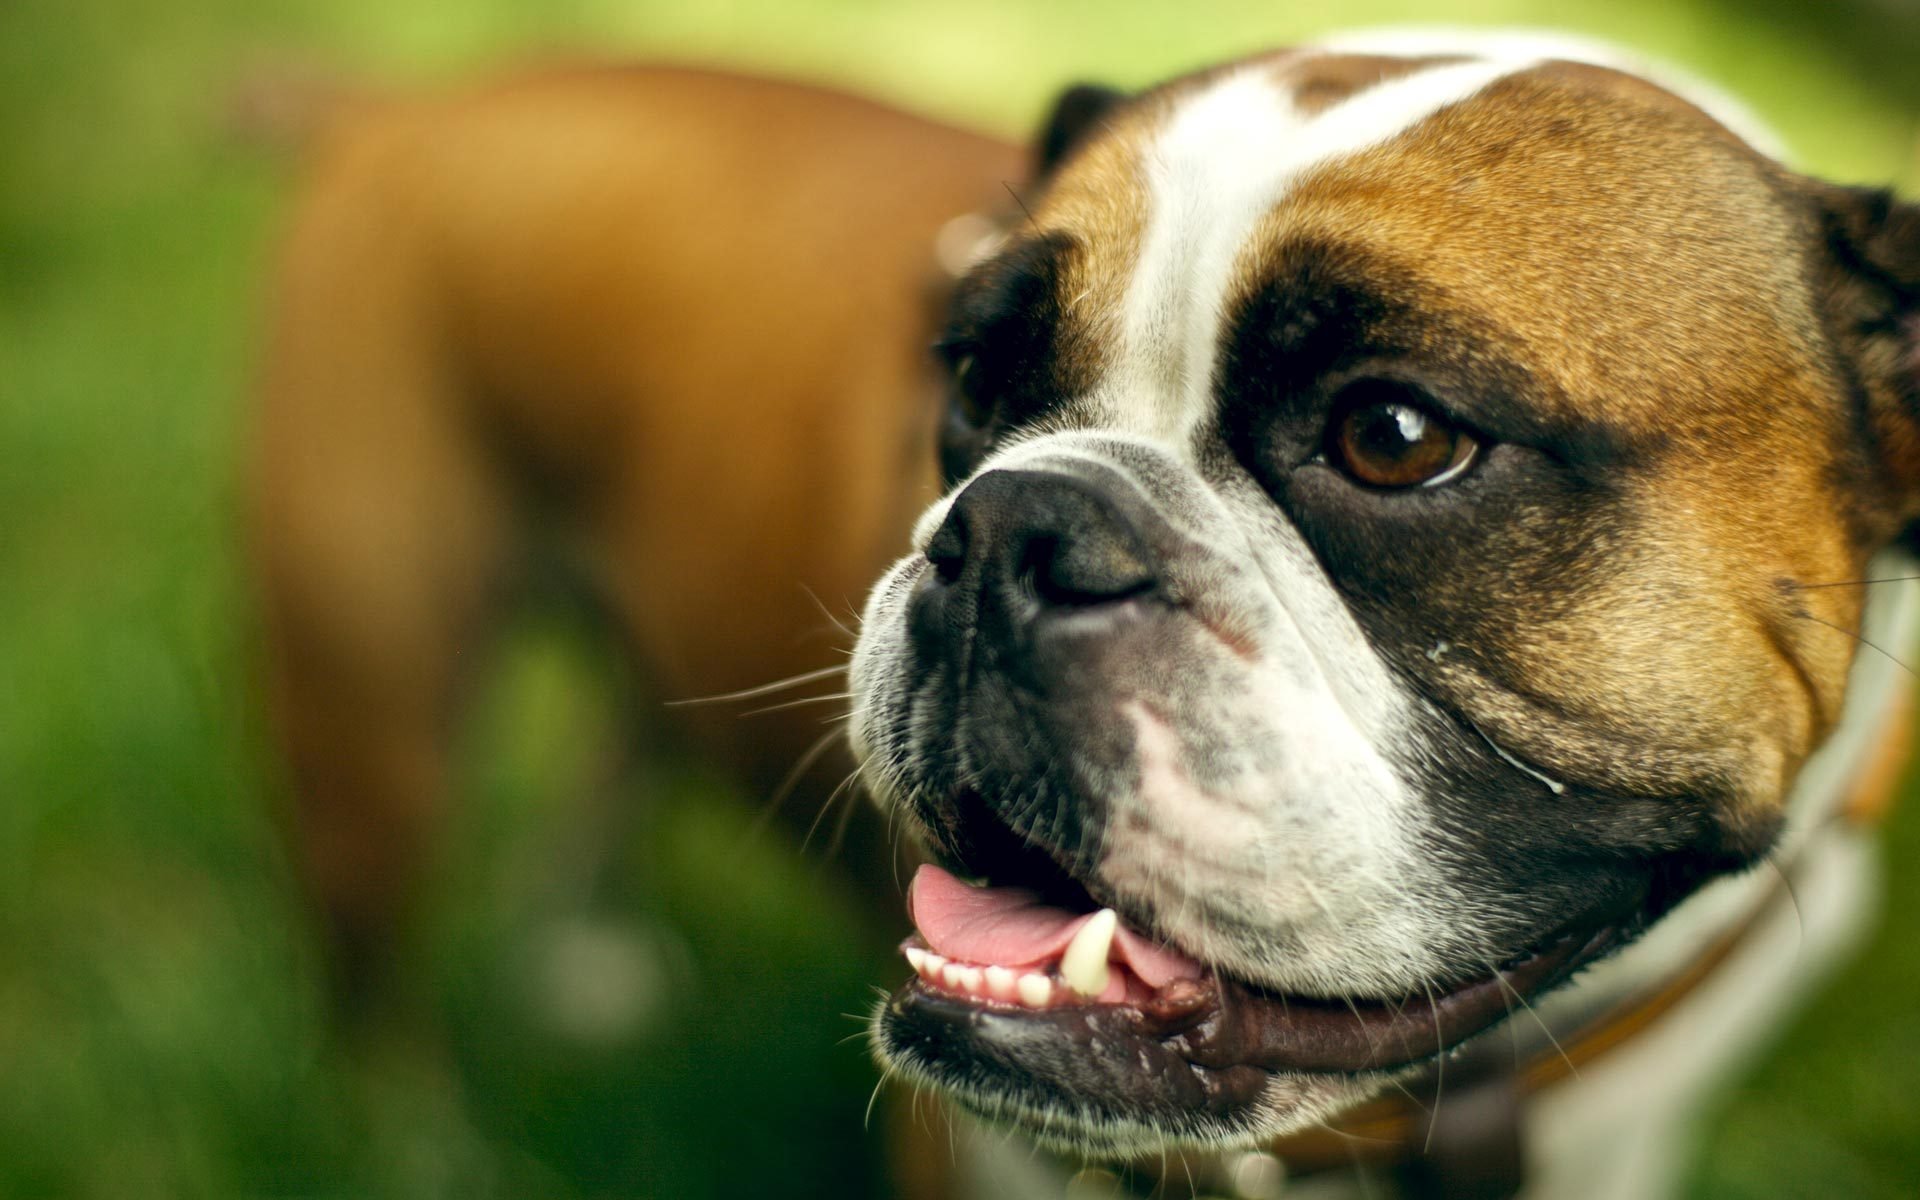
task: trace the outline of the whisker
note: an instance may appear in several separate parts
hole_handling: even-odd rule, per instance
[[[763,831],[809,770],[845,731],[843,727],[834,727],[823,734],[802,753],[774,791],[749,828],[749,836],[756,836]]]
[[[889,804],[884,807],[885,817],[885,841],[888,847],[891,875],[896,893],[904,895],[906,889],[900,877],[903,860],[902,847],[905,831],[898,819],[899,804]]]
[[[1395,1144],[1391,1138],[1361,1134],[1334,1124],[1331,1119],[1322,1117],[1312,1121],[1309,1127],[1316,1128],[1321,1132],[1341,1141],[1360,1145],[1387,1146]],[[1409,1099],[1413,1099],[1410,1093],[1406,1093]]]
[[[1023,213],[1030,224],[1033,220],[1033,215],[1025,202],[1015,189],[1012,183],[1003,180],[1002,185],[1008,194]]]
[[[1794,616],[1808,620],[1839,632],[1878,652],[1888,660],[1910,675],[1920,680],[1920,673],[1886,649],[1863,635],[1802,610],[1794,613]]]
[[[1446,1049],[1435,998],[1430,984],[1422,983],[1433,1017],[1436,1040],[1434,1110],[1436,1115],[1440,1107],[1444,1089],[1444,1068]],[[1430,1118],[1423,1148],[1423,1154],[1429,1152],[1437,1121]]]
[[[1811,590],[1844,587],[1855,587],[1868,586],[1878,583],[1920,580],[1920,575],[1901,575],[1897,576],[1809,584],[1789,581],[1791,587],[1797,590]]]
[[[1571,1076],[1578,1080],[1580,1070],[1564,1049],[1552,1030],[1530,1002],[1509,983],[1504,974],[1490,963],[1485,964],[1511,1001],[1517,1001],[1521,1008],[1530,1016],[1567,1067]],[[1510,1001],[1507,1006],[1510,1019],[1513,1012],[1513,1005]]]
[[[752,699],[839,674],[843,674],[847,668],[843,665],[835,665],[803,673],[770,683],[735,691],[707,696],[663,701],[664,707],[680,707],[741,701]]]
[[[1392,1139],[1362,1135],[1335,1125],[1325,1118],[1314,1120],[1312,1125],[1339,1142],[1356,1174],[1353,1178],[1363,1200],[1370,1200],[1373,1195],[1367,1174],[1363,1169],[1362,1148],[1366,1146],[1390,1146],[1395,1144]],[[1396,1082],[1395,1086],[1413,1103],[1424,1111],[1425,1107],[1403,1086]]]
[[[1401,1081],[1397,1079],[1391,1081],[1392,1085],[1416,1107],[1431,1120],[1433,1113],[1433,1108],[1410,1089]]]
[[[782,711],[813,704],[847,700],[853,697],[853,692],[834,692],[782,702],[753,709],[739,714],[742,719],[759,715]]]
[[[843,792],[858,775],[858,768],[855,768],[834,787],[820,807],[801,842],[800,851],[804,854],[819,826]]]
[[[1770,853],[1761,860],[1779,877],[1782,888],[1795,915],[1798,932],[1798,942],[1804,946],[1806,933],[1804,915],[1792,877],[1779,863],[1777,853]]]
[[[815,592],[809,587],[802,585],[802,589],[823,617],[843,636],[852,641],[857,641],[858,636],[855,630],[844,623],[834,615]],[[852,612],[850,603],[848,612]]]
[[[1349,996],[1340,997],[1355,1018],[1361,1032],[1368,1042],[1370,1054],[1377,1054],[1379,1049],[1377,1041],[1373,1039],[1363,1016],[1360,1012],[1354,1000]]]
[[[882,1089],[891,1080],[893,1073],[890,1069],[883,1066],[880,1077],[877,1081],[863,1115],[863,1131],[871,1132],[871,1120],[875,1105]]]
[[[949,1166],[954,1169],[958,1169],[960,1158],[958,1150],[958,1133],[956,1121],[956,1116],[951,1109],[943,1107],[940,1111],[944,1118],[947,1130],[947,1136],[949,1159]]]
[[[835,788],[835,795],[842,790],[847,791],[847,799],[844,804],[834,832],[828,844],[826,855],[829,859],[837,857],[844,848],[846,837],[852,821],[859,808],[858,799],[854,791],[858,777],[857,768]],[[828,803],[833,803],[834,795],[830,795]]]

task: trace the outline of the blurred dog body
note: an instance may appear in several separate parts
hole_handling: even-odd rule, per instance
[[[993,202],[1024,165],[1009,145],[825,90],[693,70],[582,66],[544,70],[452,95],[340,104],[323,133],[280,266],[250,461],[251,550],[263,604],[269,698],[292,776],[294,861],[330,940],[337,987],[350,1005],[377,995],[448,804],[448,745],[463,694],[535,534],[557,533],[577,548],[631,655],[659,696],[693,697],[765,683],[839,661],[817,635],[904,545],[909,516],[937,493],[930,447],[944,392],[925,354],[937,318],[935,236],[951,218]],[[817,707],[740,724],[736,712],[680,711],[685,731],[764,795],[821,734]],[[810,821],[818,803],[785,806]]]

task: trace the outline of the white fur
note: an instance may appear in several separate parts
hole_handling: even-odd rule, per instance
[[[1312,116],[1299,111],[1271,63],[1242,68],[1181,103],[1144,155],[1149,222],[1125,302],[1120,362],[1100,390],[1102,413],[1172,445],[1183,445],[1210,409],[1223,311],[1237,264],[1259,222],[1280,203],[1294,183],[1314,168],[1390,140],[1446,107],[1535,62],[1528,58],[1501,58],[1434,67],[1374,86]]]
[[[1220,551],[1256,563],[1267,587],[1249,603],[1269,631],[1241,694],[1258,700],[1222,709],[1271,750],[1261,760],[1222,766],[1204,784],[1183,773],[1173,731],[1150,741],[1164,749],[1136,793],[1111,801],[1135,821],[1138,835],[1113,841],[1101,869],[1110,884],[1178,917],[1173,931],[1186,947],[1273,986],[1329,994],[1348,989],[1389,994],[1421,986],[1473,925],[1470,915],[1441,901],[1442,883],[1426,861],[1431,835],[1423,809],[1391,764],[1410,738],[1400,687],[1382,666],[1313,558],[1289,531],[1273,528],[1270,502],[1260,496],[1245,504],[1211,505],[1182,531],[1205,543],[1230,530],[1241,544]],[[1119,354],[1089,404],[1103,430],[1138,438],[1182,464],[1194,462],[1194,439],[1213,409],[1218,353],[1229,292],[1260,223],[1308,172],[1399,136],[1445,108],[1538,61],[1526,55],[1503,55],[1429,68],[1387,81],[1313,115],[1298,110],[1275,62],[1243,67],[1179,102],[1142,157],[1148,221],[1124,303]],[[1228,894],[1239,912],[1287,933],[1260,951],[1210,933]],[[991,459],[982,470],[1029,465],[1083,442],[1083,435],[1066,433],[1032,439]],[[1197,838],[1209,811],[1221,826]]]
[[[1516,29],[1501,30],[1406,26],[1360,30],[1328,37],[1314,44],[1317,50],[1333,53],[1403,56],[1460,56],[1572,61],[1605,67],[1648,79],[1700,108],[1764,155],[1784,160],[1790,156],[1783,140],[1749,106],[1725,90],[1669,62],[1633,52],[1621,46],[1560,31]]]

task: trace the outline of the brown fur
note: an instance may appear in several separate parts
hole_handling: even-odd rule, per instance
[[[1444,56],[1414,57],[1403,56],[1315,54],[1295,60],[1283,54],[1275,60],[1283,84],[1291,89],[1294,106],[1303,113],[1316,115],[1366,89],[1428,68],[1461,60]]]
[[[1424,125],[1421,136],[1377,148],[1319,176],[1272,219],[1272,239],[1357,235],[1384,260],[1407,265],[1428,289],[1423,303],[1498,333],[1514,360],[1534,366],[1529,404],[1568,418],[1598,420],[1644,446],[1645,460],[1626,480],[1639,528],[1632,564],[1617,562],[1570,607],[1513,622],[1503,661],[1522,666],[1521,693],[1553,697],[1557,714],[1461,678],[1455,693],[1493,737],[1570,775],[1663,793],[1708,773],[1726,777],[1743,802],[1771,809],[1794,770],[1836,718],[1853,640],[1796,614],[1801,603],[1843,629],[1857,625],[1858,592],[1782,593],[1778,584],[1858,578],[1871,547],[1855,541],[1825,465],[1843,453],[1848,428],[1806,288],[1806,224],[1780,197],[1777,168],[1728,138],[1701,136],[1720,127],[1658,89],[1597,68],[1552,68],[1509,79]],[[1667,751],[1664,761],[1630,765],[1568,718]],[[1510,612],[1540,611],[1516,595]],[[1783,529],[1779,512],[1806,514]]]
[[[250,466],[251,544],[263,591],[269,697],[291,770],[295,862],[334,942],[344,988],[362,992],[379,976],[419,883],[447,803],[447,739],[531,511],[540,510],[580,543],[613,616],[661,697],[698,697],[836,663],[819,604],[844,612],[904,542],[907,519],[935,494],[929,448],[941,393],[927,366],[934,234],[948,218],[995,201],[1024,168],[1014,147],[823,90],[690,70],[572,67],[522,75],[478,90],[358,107],[324,140],[280,266]],[[732,712],[691,720],[705,747],[767,789],[820,732],[821,711],[805,709],[742,726]]]

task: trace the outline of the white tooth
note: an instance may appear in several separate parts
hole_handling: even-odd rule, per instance
[[[1076,992],[1084,996],[1096,996],[1106,988],[1109,978],[1107,959],[1117,924],[1117,916],[1112,909],[1102,909],[1086,922],[1069,943],[1061,960],[1060,975],[1063,981]]]
[[[927,952],[921,948],[909,946],[904,949],[905,955],[915,973],[925,975],[927,968]]]
[[[982,989],[982,969],[977,967],[967,967],[961,969],[959,973],[959,985],[962,989],[971,994],[979,994]]]
[[[1002,1001],[1012,1001],[1016,995],[1016,973],[1004,966],[987,966],[984,971],[984,980],[987,994],[994,999]]]
[[[944,956],[931,952],[927,952],[924,959],[925,966],[922,973],[931,979],[938,979],[948,960]]]
[[[966,972],[967,968],[960,964],[954,963],[948,963],[941,969],[941,978],[948,988],[958,990],[963,988],[962,981]]]
[[[1047,976],[1035,973],[1028,973],[1020,976],[1016,984],[1018,998],[1021,1004],[1033,1008],[1045,1008],[1051,999],[1052,982]]]

